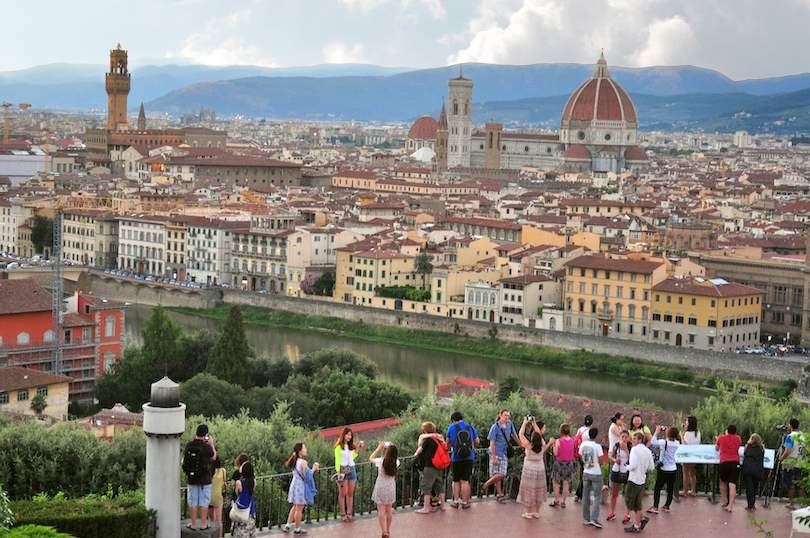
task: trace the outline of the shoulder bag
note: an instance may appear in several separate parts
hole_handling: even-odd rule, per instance
[[[499,426],[498,427],[506,442],[506,457],[511,458],[515,455],[515,451],[514,447],[510,443],[510,438],[506,436],[504,429]],[[495,448],[493,445],[492,449],[495,450]]]

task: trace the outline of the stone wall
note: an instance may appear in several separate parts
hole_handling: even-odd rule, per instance
[[[320,317],[334,317],[367,323],[446,332],[454,332],[456,323],[461,333],[480,338],[489,337],[490,323],[438,317],[430,315],[375,309],[349,304],[335,303],[314,299],[288,297],[283,295],[263,294],[224,289],[202,290],[169,287],[147,282],[118,281],[105,275],[92,274],[88,279],[88,287],[97,295],[141,304],[209,308],[221,302],[261,307]],[[721,353],[602,337],[506,325],[495,325],[498,331],[497,338],[506,341],[537,345],[565,350],[582,350],[636,358],[649,362],[674,367],[686,367],[699,374],[718,374],[725,378],[772,382],[777,383],[787,379],[801,380],[803,364],[753,355]]]

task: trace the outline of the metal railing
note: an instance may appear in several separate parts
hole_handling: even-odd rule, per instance
[[[291,504],[287,502],[287,495],[292,478],[292,472],[257,477],[257,488],[254,496],[256,529],[280,528],[286,523]],[[313,474],[317,491],[313,504],[304,508],[303,519],[306,523],[326,521],[340,518],[337,483],[329,478],[336,472],[334,467],[322,467]],[[394,510],[422,506],[423,498],[419,488],[421,473],[415,468],[415,456],[400,457],[400,465],[396,478],[396,500],[393,506]],[[352,515],[364,515],[376,512],[376,504],[370,500],[378,472],[376,465],[367,461],[356,464],[357,480]],[[478,448],[476,454],[470,485],[471,496],[479,498],[494,496],[494,487],[482,493],[480,489],[489,477],[489,459],[485,449]],[[718,465],[696,465],[697,491],[714,502],[719,491]],[[517,496],[524,457],[523,449],[518,448],[509,462],[507,475],[504,481],[504,494],[513,499]],[[781,479],[774,481],[774,470],[766,470],[759,484],[758,495],[761,499],[780,498],[783,494]],[[548,492],[553,497],[551,479],[554,457],[549,451],[545,457]],[[444,475],[446,499],[453,500],[452,485],[453,481],[452,470],[448,468]],[[745,490],[744,482],[741,476],[737,488],[738,501],[744,502]],[[683,490],[682,470],[679,465],[676,481],[675,493]],[[188,516],[187,491],[183,488],[182,518]],[[656,472],[649,472],[647,489],[652,493]],[[223,510],[223,523],[226,533],[231,528],[227,511]],[[569,489],[571,496],[576,491],[577,481],[576,477]]]

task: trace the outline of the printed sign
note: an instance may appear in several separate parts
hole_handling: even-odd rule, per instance
[[[675,455],[676,462],[680,464],[719,464],[719,451],[715,450],[715,446],[707,444],[693,445],[685,445],[681,444],[678,449]],[[766,448],[764,459],[764,468],[769,469],[774,469],[775,454],[775,450]],[[742,464],[744,450],[744,446],[741,446],[739,450],[740,461]]]

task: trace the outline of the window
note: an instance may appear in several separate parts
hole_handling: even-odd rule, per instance
[[[712,299],[710,304],[711,308],[715,308],[716,306],[716,300]]]
[[[37,390],[37,395],[44,396],[42,397],[47,397],[48,395],[48,387],[46,386],[44,387],[39,387]]]
[[[591,295],[598,295],[598,284],[592,284]]]
[[[664,331],[664,340],[666,341],[670,340],[671,334],[669,331]]]
[[[659,313],[653,313],[652,318],[653,321],[661,321],[661,314]]]
[[[604,296],[606,297],[610,297],[610,290],[611,286],[609,285],[604,285]]]
[[[696,298],[692,298],[691,301],[691,306],[696,306]]]
[[[30,336],[27,332],[22,332],[17,335],[17,343],[18,345],[22,345],[29,344],[30,342]]]
[[[655,294],[655,302],[660,302],[660,294]]]
[[[672,297],[671,295],[667,295],[666,299],[666,303],[671,303],[672,301]]]
[[[695,335],[693,334],[689,334],[688,337],[688,341],[690,344],[694,344],[695,342]]]
[[[689,325],[697,325],[697,318],[693,316],[690,316],[688,321]]]
[[[669,322],[671,323],[673,318],[671,314],[665,314],[663,317],[663,321],[665,322]]]
[[[716,327],[717,325],[717,320],[715,319],[709,319],[708,322],[708,326],[711,327]]]
[[[653,330],[652,332],[652,336],[654,339],[658,339],[659,337],[659,331],[657,330]]]
[[[635,300],[636,298],[636,288],[630,288],[630,298],[631,300]]]
[[[27,401],[29,398],[29,392],[26,388],[25,390],[19,390],[17,394],[17,398],[18,402]]]
[[[609,271],[605,271],[605,279],[607,279],[609,280],[611,276],[611,272]]]
[[[681,324],[685,323],[684,322],[684,316],[682,315],[677,315],[675,318],[675,322]]]
[[[617,298],[622,298],[623,296],[623,287],[621,286],[617,286],[616,295]]]
[[[9,403],[9,394],[5,392],[1,393],[0,394],[0,405]]]
[[[680,296],[678,298],[678,304],[683,304],[683,298],[684,297]]]
[[[582,282],[580,283],[579,284],[579,293],[581,294],[585,294],[586,283]]]
[[[631,320],[635,318],[636,310],[636,306],[632,304],[628,306],[628,316]]]

